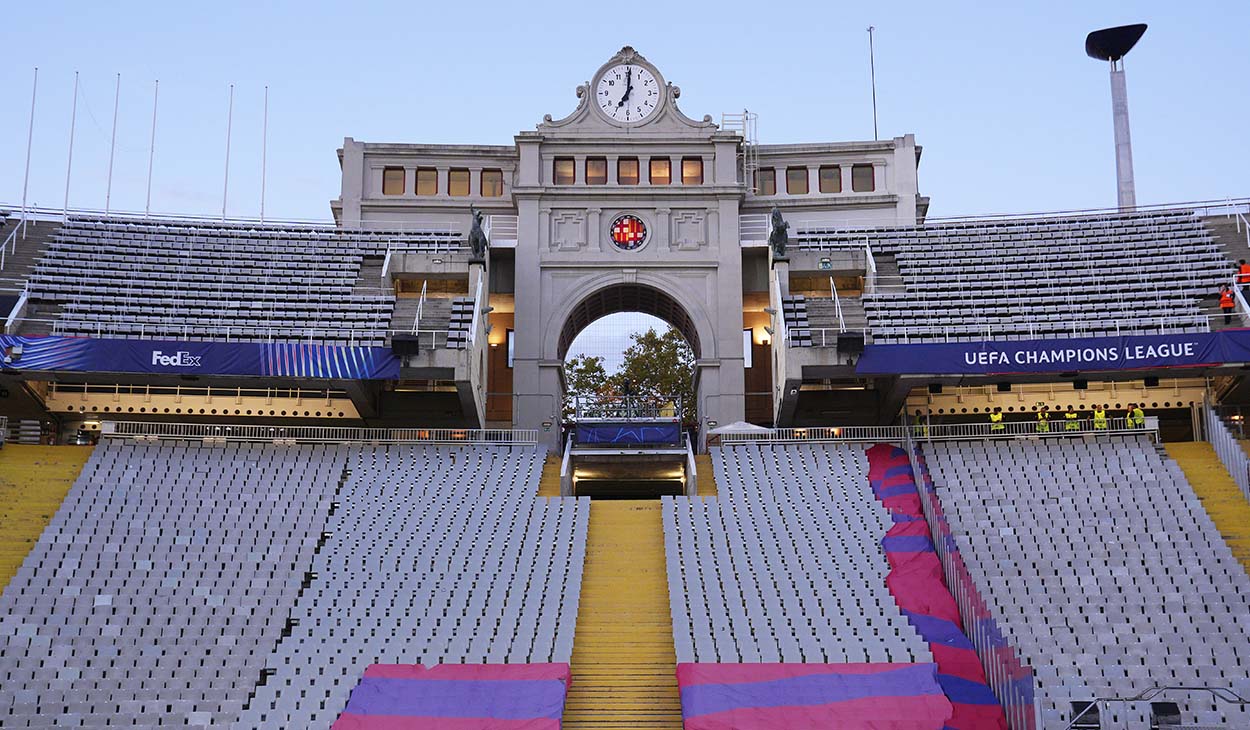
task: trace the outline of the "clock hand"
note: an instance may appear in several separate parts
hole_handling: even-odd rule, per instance
[[[618,104],[618,108],[624,105],[629,100],[632,90],[632,67],[627,67],[627,80],[626,78],[627,85],[626,90]]]

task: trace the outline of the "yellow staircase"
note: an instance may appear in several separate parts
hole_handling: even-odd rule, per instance
[[[598,729],[636,730],[646,728],[682,729],[680,699],[675,674],[675,653],[669,609],[661,505],[659,500],[594,500],[592,505],[572,662],[572,684],[567,698],[562,727],[567,730]]]
[[[1165,443],[1167,454],[1177,462],[1217,528],[1228,544],[1233,554],[1250,573],[1250,505],[1217,457],[1212,446],[1207,442]]]
[[[548,454],[540,478],[538,496],[543,497],[560,497],[560,470],[562,461],[561,457]]]
[[[712,458],[710,454],[697,454],[695,458],[698,481],[697,486],[697,494],[700,496],[710,496],[714,497],[718,495],[718,490]]]
[[[26,445],[9,443],[0,450],[0,591],[6,586],[57,510],[91,454],[91,447]]]

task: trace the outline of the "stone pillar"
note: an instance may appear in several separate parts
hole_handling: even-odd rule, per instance
[[[841,165],[840,169],[841,177],[841,183],[842,193],[849,193],[853,192],[853,179],[852,177],[853,163],[846,163]]]
[[[359,143],[350,137],[345,137],[343,144],[341,191],[340,197],[342,205],[341,224],[347,227],[359,227],[361,223],[361,201],[364,191],[364,172],[363,143]]]

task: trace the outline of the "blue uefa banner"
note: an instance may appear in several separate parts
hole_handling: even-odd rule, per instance
[[[23,337],[0,335],[0,347],[3,351],[0,366],[1,371],[37,371],[288,377],[350,380],[399,378],[400,362],[387,348],[291,343],[241,343],[46,337]]]
[[[1182,367],[1250,362],[1250,330],[1229,330],[1212,333],[1144,335],[1096,338],[1050,339],[975,342],[868,345],[855,368],[858,375],[922,374],[937,375],[980,375],[1085,371],[1108,371],[1171,367]]]
[[[596,423],[592,424],[578,423],[576,429],[576,441],[580,444],[618,445],[623,446],[641,444],[679,444],[681,440],[681,425],[675,422],[669,423]]]

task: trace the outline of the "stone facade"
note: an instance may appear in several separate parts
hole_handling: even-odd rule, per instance
[[[744,414],[744,301],[758,285],[744,281],[744,261],[762,256],[758,241],[744,241],[739,228],[746,216],[759,216],[775,206],[795,225],[910,225],[923,217],[925,204],[916,187],[919,150],[911,135],[877,142],[753,145],[740,132],[721,128],[709,117],[689,118],[678,107],[680,92],[650,62],[626,46],[577,89],[577,108],[560,120],[547,116],[531,131],[520,132],[509,147],[361,143],[348,137],[339,153],[343,172],[341,197],[330,204],[342,226],[414,227],[447,225],[467,232],[470,203],[491,216],[515,216],[516,240],[496,243],[494,256],[511,258],[510,265],[491,268],[512,273],[511,282],[492,282],[490,290],[514,293],[513,422],[526,429],[557,421],[565,350],[576,326],[619,305],[658,315],[681,329],[696,351],[700,423],[741,421]],[[607,83],[625,67],[646,69],[653,77],[654,111],[642,119],[616,120],[629,94],[613,105]],[[623,214],[640,220],[647,233],[641,244],[624,251],[612,241],[612,225]],[[777,173],[777,191],[762,195],[757,176],[744,169],[748,161]],[[483,195],[482,170],[502,172],[502,196]],[[787,190],[786,171],[806,168],[807,192]],[[385,169],[404,170],[402,192],[382,190]],[[651,183],[651,161],[669,160],[669,184]],[[461,182],[468,170],[468,189],[451,190],[449,180],[455,174]],[[557,164],[565,172],[572,161],[572,183],[556,180]],[[417,169],[426,170],[426,194],[416,191]],[[637,160],[637,184],[619,177]],[[587,180],[588,159],[606,179]],[[832,191],[833,166],[837,166],[838,191]],[[683,166],[692,174],[683,181]]]

